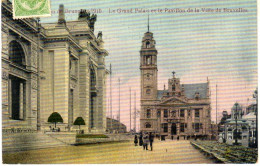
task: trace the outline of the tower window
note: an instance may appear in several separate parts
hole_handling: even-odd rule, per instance
[[[151,57],[147,57],[147,64],[150,65],[151,63]]]
[[[149,109],[147,109],[147,114],[146,112],[147,118],[151,118],[151,110]]]
[[[146,43],[146,48],[150,48],[150,42],[148,40]]]

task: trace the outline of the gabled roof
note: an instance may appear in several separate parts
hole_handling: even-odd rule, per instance
[[[183,84],[184,88],[184,92],[185,96],[189,99],[194,99],[195,97],[195,93],[198,92],[199,92],[200,96],[200,98],[207,98],[207,93],[208,83],[199,83],[195,84]]]

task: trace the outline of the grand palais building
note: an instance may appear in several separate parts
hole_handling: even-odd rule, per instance
[[[204,83],[190,84],[181,84],[180,79],[175,76],[175,72],[173,72],[173,76],[168,81],[168,88],[163,90],[158,90],[157,85],[158,80],[157,79],[158,72],[157,65],[157,51],[155,47],[155,41],[153,37],[153,33],[149,32],[149,26],[148,31],[144,35],[140,52],[141,92],[141,108],[140,127],[142,132],[151,132],[163,138],[184,137],[196,137],[211,138],[212,134],[210,98],[209,81]]]
[[[77,117],[82,117],[87,125],[80,127],[88,132],[104,132],[106,128],[106,100],[105,96],[106,92],[106,76],[108,72],[105,68],[105,57],[109,54],[103,47],[102,32],[98,32],[96,37],[94,33],[95,23],[97,16],[89,13],[85,10],[81,10],[77,20],[73,21],[66,21],[64,11],[64,6],[60,5],[58,22],[50,23],[39,23],[39,19],[20,19],[14,20],[12,14],[12,4],[8,1],[2,1],[2,103],[2,117],[3,129],[19,128],[37,130],[44,130],[49,128],[48,117],[54,112],[59,113],[64,122],[57,125],[63,130],[73,130],[79,127],[72,124]]]

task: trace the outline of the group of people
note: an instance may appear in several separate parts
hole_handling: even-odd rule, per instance
[[[144,133],[143,135],[142,131],[139,136],[139,146],[143,146],[143,150],[148,150],[148,145],[149,143],[150,147],[151,152],[153,150],[153,146],[154,136],[152,133],[147,134],[149,133]],[[135,138],[134,141],[136,147],[138,144],[138,139],[137,135],[135,135]]]

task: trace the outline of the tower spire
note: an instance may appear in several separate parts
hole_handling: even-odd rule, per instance
[[[149,31],[149,12],[148,14],[148,33]]]

